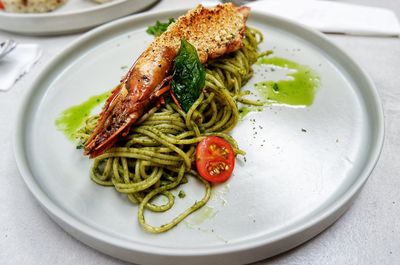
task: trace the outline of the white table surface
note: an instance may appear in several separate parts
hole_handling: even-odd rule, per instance
[[[333,225],[315,238],[300,246],[279,256],[254,263],[262,264],[400,264],[400,52],[400,38],[359,37],[339,35],[327,35],[330,39],[346,51],[369,73],[376,85],[382,100],[385,116],[385,143],[379,162],[362,191],[348,211]],[[20,102],[21,96],[50,59],[81,34],[53,37],[28,37],[0,31],[0,39],[12,38],[22,43],[39,43],[45,52],[37,65],[8,92],[0,94],[0,264],[128,264],[103,254],[79,242],[66,233],[48,217],[27,189],[19,173],[13,154],[12,137],[17,106]],[[343,0],[346,2],[390,8],[400,17],[400,2],[396,0]],[[175,0],[163,0],[151,9],[160,10],[175,6],[191,6],[200,1],[190,0],[183,1]]]

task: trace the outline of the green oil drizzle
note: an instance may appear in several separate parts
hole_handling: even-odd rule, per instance
[[[287,59],[278,57],[264,57],[259,59],[258,64],[264,64],[295,70],[294,72],[287,74],[292,80],[269,81],[265,81],[255,84],[255,88],[259,91],[266,101],[283,104],[299,106],[310,106],[314,100],[315,93],[319,85],[319,77],[310,67],[296,63]]]
[[[190,220],[190,224],[193,225],[199,225],[203,223],[206,220],[213,218],[217,213],[217,212],[215,209],[208,206],[203,206],[201,209],[194,214],[193,214],[191,219]]]
[[[90,115],[92,110],[110,96],[110,91],[108,91],[102,94],[93,96],[84,102],[78,105],[73,106],[63,111],[58,117],[55,121],[55,125],[59,131],[63,132],[66,137],[71,140],[75,140],[74,137],[75,134],[78,129],[83,126],[85,119]]]
[[[259,112],[263,111],[263,107],[257,106],[244,106],[239,109],[239,115],[242,121],[247,115],[248,114],[252,112]]]
[[[242,119],[249,113],[253,110],[249,107],[243,107],[239,109],[239,114]]]

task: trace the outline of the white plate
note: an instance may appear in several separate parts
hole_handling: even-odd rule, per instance
[[[96,185],[89,178],[88,171],[90,163],[61,132],[57,131],[54,122],[61,111],[115,86],[125,72],[125,67],[132,64],[152,38],[145,33],[145,27],[157,21],[179,16],[183,11],[170,11],[125,18],[100,27],[86,34],[61,53],[37,78],[24,100],[19,116],[15,140],[15,152],[18,165],[26,184],[49,215],[69,233],[83,242],[103,252],[121,259],[143,264],[242,264],[265,258],[287,250],[313,237],[334,222],[347,208],[367,179],[378,159],[383,141],[383,114],[375,87],[363,71],[342,51],[319,33],[276,17],[253,12],[248,22],[250,26],[260,29],[266,38],[260,49],[274,49],[275,54],[309,66],[317,71],[322,81],[313,106],[306,108],[294,108],[279,106],[268,107],[264,111],[250,115],[236,127],[232,134],[247,153],[247,163],[240,159],[229,182],[214,188],[208,211],[201,210],[188,217],[186,221],[167,233],[155,235],[144,232],[137,223],[137,208],[112,189]],[[176,199],[179,209],[188,201],[202,194],[196,182],[182,187],[188,195],[184,200]],[[164,215],[147,214],[147,219],[154,224],[167,220]],[[177,210],[171,210],[166,216],[176,214]]]
[[[64,34],[82,31],[110,21],[142,10],[154,4],[158,0],[148,0],[144,1],[138,0],[114,0],[110,2],[102,4],[97,4],[89,0],[69,0],[66,4],[57,9],[52,12],[44,13],[11,13],[0,10],[0,30],[2,30],[29,35],[47,35]]]

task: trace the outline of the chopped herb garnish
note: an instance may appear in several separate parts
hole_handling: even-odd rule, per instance
[[[178,194],[179,199],[180,198],[184,198],[186,195],[184,191],[182,190],[180,190]]]
[[[280,91],[279,90],[279,87],[277,83],[274,83],[272,87],[272,89],[276,92]]]
[[[175,19],[173,18],[171,18],[167,21],[169,22],[162,23],[164,22],[157,21],[154,26],[149,26],[146,31],[148,34],[156,36],[156,37],[161,35],[164,31],[165,32],[170,24],[175,22]]]

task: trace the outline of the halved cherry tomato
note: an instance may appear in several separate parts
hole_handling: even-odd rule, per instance
[[[217,183],[226,181],[231,175],[233,171],[234,167],[235,159],[235,155],[232,147],[229,142],[228,142],[222,138],[214,136],[209,136],[204,139],[197,145],[196,152],[196,164],[197,170],[201,176],[208,181]]]

